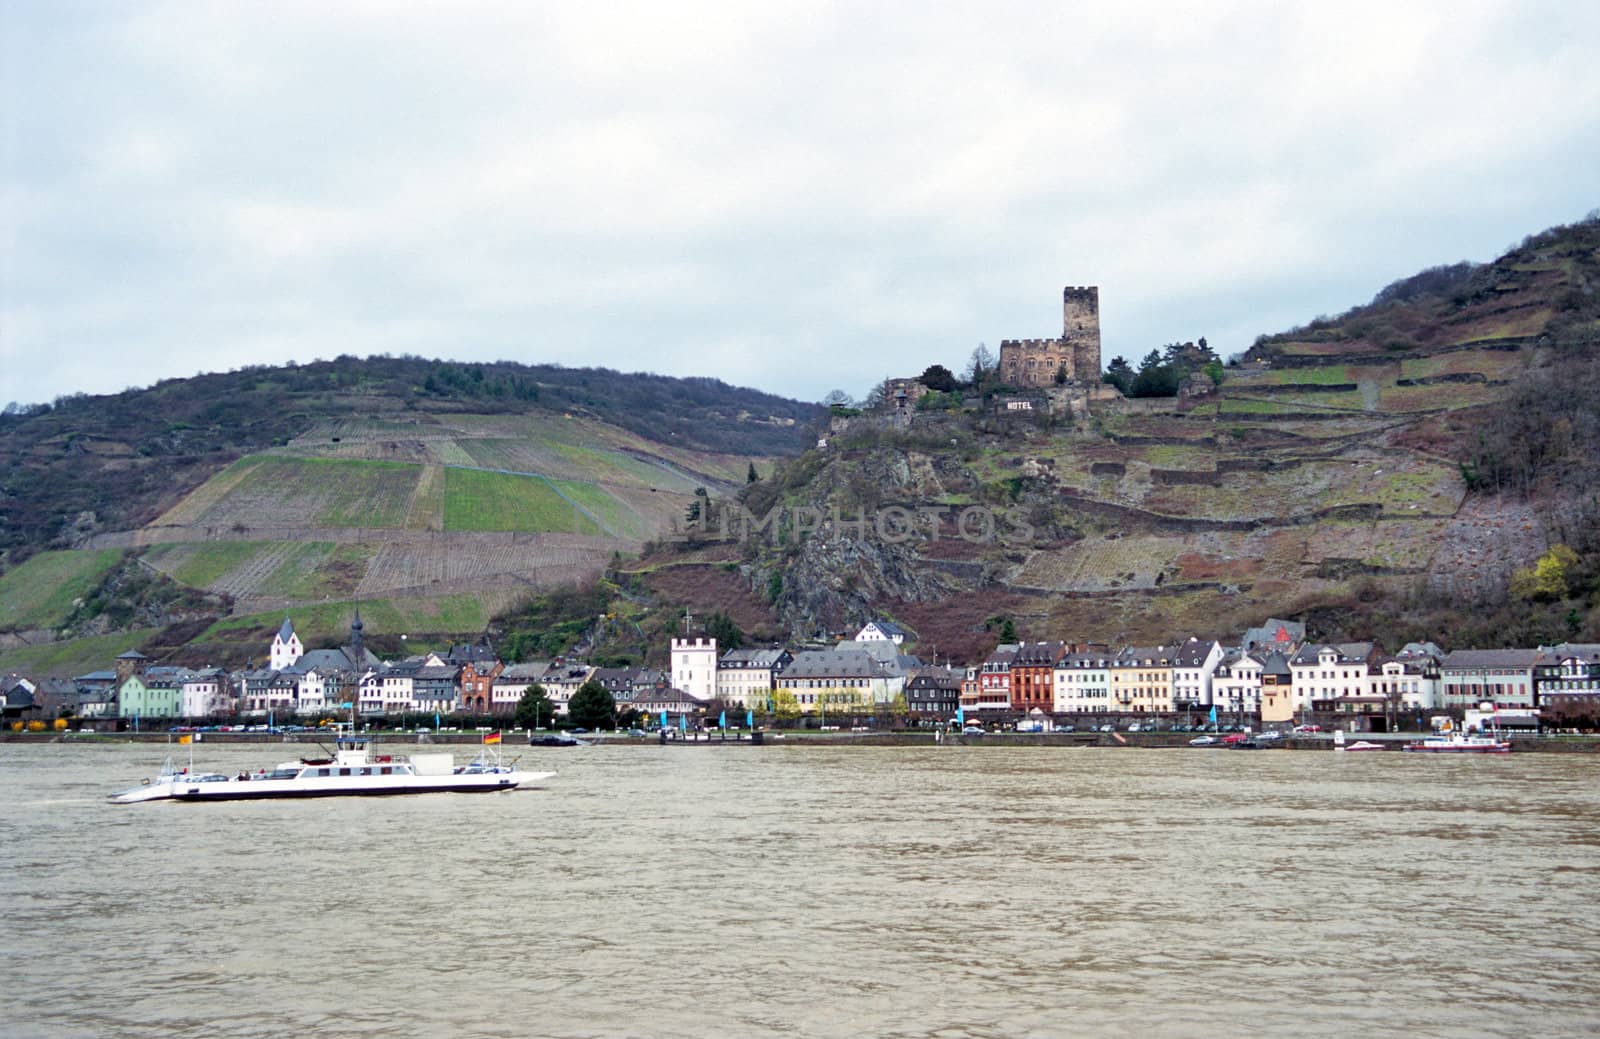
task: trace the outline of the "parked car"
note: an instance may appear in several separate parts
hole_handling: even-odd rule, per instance
[[[1264,731],[1256,736],[1257,742],[1279,742],[1286,738],[1286,734],[1280,731]]]
[[[1294,727],[1294,732],[1307,734],[1314,733],[1320,733],[1322,730],[1320,725],[1314,724],[1302,724]]]
[[[1109,723],[1108,723],[1100,726],[1098,731],[1105,733],[1115,732],[1115,726]]]
[[[1210,735],[1202,735],[1194,738],[1189,741],[1189,745],[1193,747],[1201,747],[1217,745],[1220,742],[1217,737]]]

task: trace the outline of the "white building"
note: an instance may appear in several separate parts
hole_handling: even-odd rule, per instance
[[[881,621],[868,622],[855,637],[855,642],[890,642],[898,646],[905,642],[906,632],[893,622]]]
[[[285,617],[278,633],[274,638],[270,648],[269,670],[280,671],[290,667],[299,659],[303,652],[302,644],[295,633],[289,618]]]
[[[226,673],[219,668],[206,668],[201,670],[188,672],[183,679],[181,710],[182,716],[188,718],[207,718],[230,714],[233,710],[233,699]]]
[[[716,697],[727,705],[742,708],[766,708],[775,688],[775,676],[783,670],[793,658],[787,649],[750,649],[728,650],[719,660],[716,678]]]
[[[550,668],[549,662],[530,662],[508,666],[495,678],[491,688],[490,709],[493,714],[513,714],[527,689],[535,685],[540,685]]]
[[[1386,702],[1396,702],[1404,710],[1427,711],[1440,707],[1440,662],[1446,654],[1432,643],[1409,643],[1398,654],[1382,663],[1370,679],[1374,696],[1382,696]]]
[[[557,714],[564,715],[568,714],[570,701],[575,693],[592,675],[596,669],[586,664],[578,663],[554,664],[549,668],[541,682],[554,706]]]
[[[1358,705],[1372,696],[1370,676],[1375,647],[1369,642],[1335,644],[1307,644],[1290,661],[1293,685],[1294,710],[1300,712],[1322,704],[1324,709],[1335,709],[1335,703],[1342,700],[1345,705]]]
[[[717,694],[717,672],[718,656],[716,639],[696,637],[681,639],[674,638],[671,643],[671,686],[682,691],[703,702],[713,700]]]
[[[1465,708],[1488,702],[1499,708],[1516,707],[1534,708],[1534,672],[1541,654],[1537,649],[1497,649],[1493,650],[1457,650],[1447,655],[1441,663],[1441,706]]]
[[[1264,653],[1245,652],[1226,655],[1212,674],[1212,704],[1220,714],[1258,714],[1261,709],[1261,696]]]
[[[1093,651],[1067,654],[1055,665],[1053,677],[1053,712],[1058,713],[1106,713],[1112,710],[1110,687],[1110,667],[1111,655],[1108,650]]]
[[[1224,658],[1224,652],[1220,644],[1214,640],[1208,642],[1192,637],[1178,647],[1173,657],[1172,697],[1175,708],[1181,710],[1189,705],[1208,706],[1212,703],[1212,684],[1215,671]]]

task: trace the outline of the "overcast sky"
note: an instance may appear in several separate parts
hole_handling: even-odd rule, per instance
[[[976,343],[1059,334],[1063,285],[1099,285],[1106,360],[1203,335],[1226,356],[1256,337],[1367,300],[1386,283],[1436,263],[1491,259],[1525,235],[1600,207],[1600,3],[1076,4],[673,4],[127,3],[1,2],[0,401],[32,402],[251,364],[381,353],[587,365],[715,377],[807,400],[940,363],[959,369]]]

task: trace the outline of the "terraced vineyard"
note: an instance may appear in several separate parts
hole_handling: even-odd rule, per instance
[[[41,553],[0,577],[0,631],[21,631],[52,628],[63,623],[72,612],[75,600],[91,591],[105,573],[115,566],[122,555],[118,550],[64,551]]]

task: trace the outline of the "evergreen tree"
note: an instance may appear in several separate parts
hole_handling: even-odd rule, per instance
[[[1125,395],[1129,394],[1134,380],[1135,374],[1128,362],[1119,356],[1112,359],[1103,376],[1103,382],[1114,386]]]
[[[705,623],[706,634],[717,641],[719,651],[740,649],[744,644],[744,635],[732,618],[721,610],[712,614]]]
[[[592,729],[613,728],[615,723],[616,705],[613,696],[599,683],[591,679],[579,687],[568,704],[569,716],[574,726]]]
[[[527,688],[519,701],[514,714],[514,721],[518,727],[530,729],[547,727],[554,718],[554,707],[542,685],[536,684]]]

